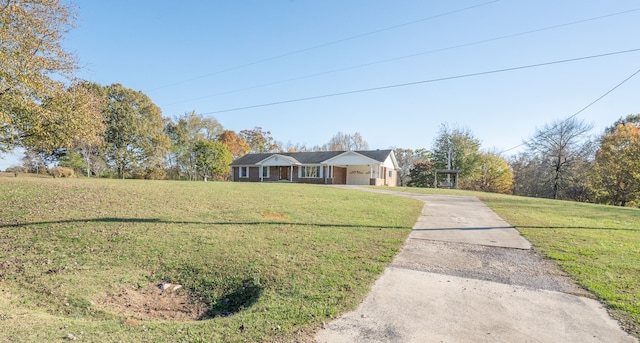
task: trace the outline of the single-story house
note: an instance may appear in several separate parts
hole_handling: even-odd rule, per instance
[[[232,168],[232,180],[238,182],[285,182],[323,184],[331,184],[393,186],[397,186],[397,176],[398,164],[393,150],[369,150],[365,151],[328,151],[281,153],[260,153],[248,154],[237,159],[230,164]]]

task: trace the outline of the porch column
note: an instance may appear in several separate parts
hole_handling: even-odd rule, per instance
[[[330,168],[331,184],[332,184],[336,183],[334,181],[334,166],[332,165],[331,164]]]
[[[290,165],[290,180],[288,181],[292,182],[293,180],[293,165]]]
[[[327,182],[329,171],[329,166],[327,165],[322,166],[321,164],[321,169],[326,169],[326,171],[324,173],[324,183],[327,184]]]

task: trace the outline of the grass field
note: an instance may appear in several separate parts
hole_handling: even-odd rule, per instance
[[[405,240],[423,204],[405,198],[317,186],[286,184],[161,182],[122,180],[0,178],[0,326],[0,341],[65,341],[74,337],[81,341],[205,342],[214,341],[309,341],[317,327],[344,311],[354,309]],[[613,315],[630,331],[640,337],[640,210],[473,192],[397,188],[404,191],[478,196],[509,223],[517,227],[537,249],[553,259],[580,283],[608,305]],[[157,286],[165,282],[184,286],[172,297],[159,291]],[[150,308],[148,303],[160,303],[167,300],[165,309]]]
[[[422,207],[420,202],[403,198],[323,187],[288,184],[160,182],[125,180],[10,178],[0,178],[0,324],[0,341],[28,342],[68,340],[110,342],[142,341],[149,342],[271,341],[309,340],[317,328],[341,312],[354,309],[407,237]],[[180,284],[182,288],[166,296],[157,288],[160,283]],[[165,301],[171,308],[152,308]]]
[[[611,314],[623,324],[625,328],[636,336],[640,338],[640,208],[625,208],[545,199],[541,199],[475,192],[406,188],[398,189],[411,192],[455,194],[476,196],[490,207],[507,222],[517,228],[533,245],[538,250],[548,257],[554,260],[582,286],[590,291],[607,305]]]

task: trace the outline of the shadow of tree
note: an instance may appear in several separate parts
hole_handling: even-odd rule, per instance
[[[599,230],[622,231],[636,231],[640,232],[640,228],[622,228],[600,227],[574,226],[497,226],[493,227],[461,227],[439,228],[434,228],[414,229],[414,231],[451,231],[455,230],[466,231],[479,231],[483,230],[506,229],[548,229],[571,230]]]
[[[640,232],[640,228],[623,228],[601,227],[577,226],[515,226],[515,228],[520,229],[520,228],[525,229],[543,229],[576,230],[594,230],[615,231],[636,231]]]
[[[201,320],[213,318],[221,316],[228,316],[234,314],[252,306],[258,301],[264,289],[258,279],[253,278],[249,279],[246,279],[216,299],[211,305],[210,310],[205,313],[200,319]]]
[[[298,222],[276,221],[232,222],[234,221],[221,222],[191,221],[169,220],[164,220],[156,218],[130,218],[107,217],[103,218],[75,219],[48,221],[39,221],[16,223],[0,223],[0,228],[23,227],[21,226],[38,225],[69,224],[74,223],[146,223],[169,224],[196,225],[287,225],[306,226],[325,227],[360,228],[383,229],[407,229],[410,227],[398,226],[367,225],[332,223],[308,223]]]

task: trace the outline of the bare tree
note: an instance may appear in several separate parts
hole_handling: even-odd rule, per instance
[[[369,149],[369,146],[360,133],[356,132],[353,134],[347,134],[340,132],[333,136],[327,145],[328,145],[330,151],[346,151],[365,150]]]
[[[564,120],[546,124],[542,128],[537,130],[535,135],[527,142],[528,152],[533,159],[538,161],[539,172],[537,174],[542,176],[550,190],[550,198],[558,199],[562,190],[570,187],[570,181],[574,179],[574,174],[579,171],[577,166],[590,158],[593,154],[593,144],[587,135],[594,126],[573,118],[569,118]]]
[[[411,171],[416,163],[422,161],[431,161],[431,154],[429,150],[423,149],[418,149],[416,150],[400,148],[394,148],[395,156],[399,167],[398,171],[398,179],[400,186],[407,186],[411,180]],[[425,164],[422,164],[421,167],[425,167]]]

